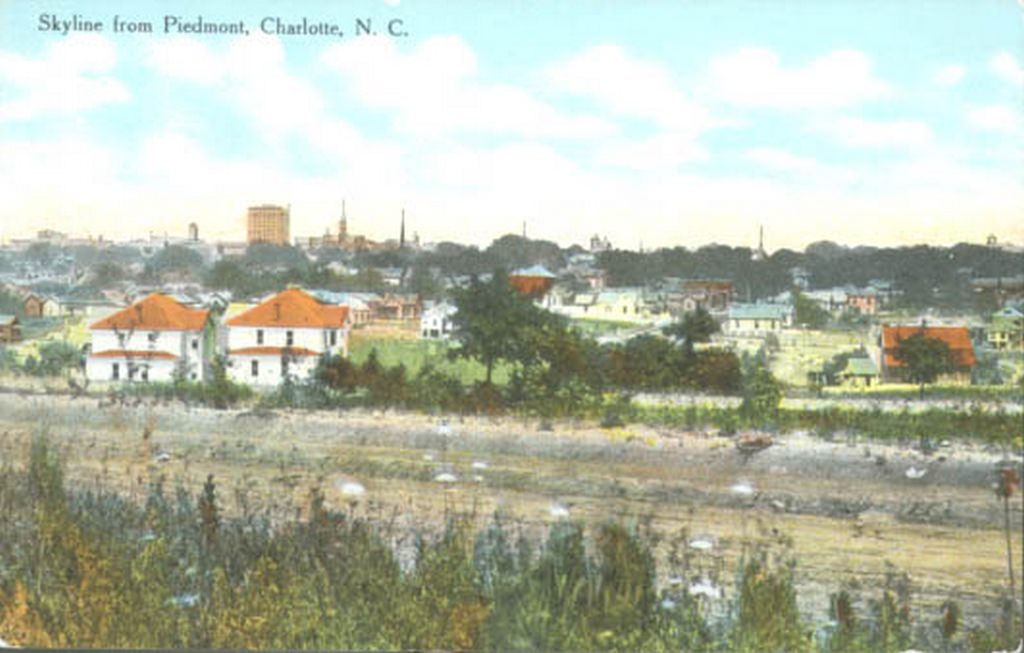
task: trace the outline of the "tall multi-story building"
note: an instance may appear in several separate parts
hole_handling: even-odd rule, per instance
[[[247,215],[247,242],[252,243],[268,243],[278,245],[287,245],[289,241],[289,220],[290,208],[273,205],[262,205],[249,207]]]

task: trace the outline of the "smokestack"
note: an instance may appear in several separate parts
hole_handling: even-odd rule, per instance
[[[404,248],[405,238],[405,213],[403,207],[401,214],[401,222],[399,244],[399,248],[402,249]]]

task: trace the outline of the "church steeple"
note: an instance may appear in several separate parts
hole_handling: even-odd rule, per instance
[[[339,221],[338,232],[338,237],[339,243],[343,243],[347,238],[347,222],[345,201],[343,198],[342,210],[342,214]]]
[[[752,253],[752,259],[756,261],[761,261],[767,259],[767,254],[764,248],[764,232],[763,225],[760,225],[759,230],[759,241],[757,249]]]

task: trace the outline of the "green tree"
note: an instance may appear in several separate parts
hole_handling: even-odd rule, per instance
[[[457,346],[450,355],[457,358],[470,358],[478,360],[486,368],[485,383],[491,385],[495,365],[501,361],[523,361],[529,356],[525,336],[526,329],[543,321],[542,311],[527,300],[520,297],[508,281],[507,274],[497,270],[486,283],[474,277],[467,287],[456,290],[453,294],[457,311],[452,318]]]
[[[85,361],[82,351],[70,342],[53,340],[44,342],[39,345],[37,363],[30,372],[40,376],[57,376],[65,372],[80,369]]]
[[[894,357],[904,365],[907,381],[919,384],[919,395],[923,400],[926,384],[934,383],[940,375],[952,371],[955,367],[952,353],[948,344],[942,340],[928,337],[923,331],[902,340],[894,351]]]
[[[719,331],[719,324],[704,308],[698,307],[696,311],[685,314],[681,319],[663,329],[665,335],[676,338],[683,341],[683,345],[688,354],[692,354],[694,349],[693,344],[709,342],[713,334]]]
[[[315,377],[319,382],[332,389],[341,391],[347,394],[355,391],[359,384],[359,368],[347,358],[337,355],[330,355],[322,358],[315,372]]]
[[[797,290],[793,291],[794,311],[794,319],[797,324],[814,329],[820,329],[827,325],[831,318],[830,314],[816,303]]]
[[[758,360],[753,365],[744,380],[743,399],[740,409],[741,414],[757,425],[777,417],[779,406],[783,397],[783,388],[781,384],[762,361]]]
[[[202,256],[197,252],[187,247],[179,245],[168,245],[161,249],[147,262],[145,274],[148,278],[160,279],[163,275],[173,273],[198,278],[203,266]]]
[[[24,300],[16,294],[0,287],[0,313],[17,316],[20,318],[24,318]]]

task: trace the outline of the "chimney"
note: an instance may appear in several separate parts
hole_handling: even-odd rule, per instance
[[[143,311],[141,303],[135,305],[135,311],[137,320],[141,323],[143,320]]]
[[[274,305],[275,321],[280,321],[281,317],[281,310],[280,303],[275,301]]]

